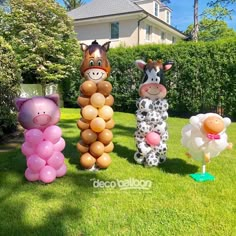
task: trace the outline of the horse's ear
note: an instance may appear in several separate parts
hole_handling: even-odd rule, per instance
[[[102,46],[105,50],[107,52],[109,50],[111,41],[109,41],[104,44]]]
[[[135,63],[138,69],[142,70],[143,71],[146,65],[146,63],[142,60],[136,60]]]
[[[81,50],[84,52],[88,49],[88,45],[87,45],[83,43],[81,43],[80,46]]]

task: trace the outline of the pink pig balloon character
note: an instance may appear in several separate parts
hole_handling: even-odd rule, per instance
[[[65,148],[65,140],[61,137],[62,133],[61,129],[56,125],[60,119],[59,100],[59,96],[55,94],[43,97],[21,98],[16,98],[16,107],[18,111],[18,121],[25,129],[24,135],[25,141],[22,145],[21,149],[23,154],[26,156],[27,168],[25,172],[25,176],[28,181],[41,181],[45,183],[51,183],[58,177],[65,175],[67,169],[64,160],[64,156],[61,151]]]

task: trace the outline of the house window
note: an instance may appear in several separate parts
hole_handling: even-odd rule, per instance
[[[171,15],[169,11],[167,11],[166,14],[166,21],[169,25],[170,23],[170,21]]]
[[[161,32],[161,40],[164,41],[166,37],[165,34],[165,32]]]
[[[146,25],[146,40],[151,41],[152,27],[150,25]]]
[[[119,22],[115,22],[111,23],[111,39],[118,39],[119,37]]]
[[[159,15],[159,5],[156,1],[154,4],[154,14],[157,18]]]
[[[173,35],[172,37],[172,42],[173,44],[176,43],[176,39]]]

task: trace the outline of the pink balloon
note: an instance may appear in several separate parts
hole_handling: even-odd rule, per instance
[[[61,128],[55,125],[54,125],[47,127],[45,130],[43,136],[44,134],[44,139],[50,141],[54,144],[58,142],[60,140],[62,133]]]
[[[65,175],[67,170],[67,168],[65,164],[64,164],[57,170],[56,171],[56,175],[57,177],[61,177]]]
[[[21,149],[22,153],[26,156],[30,156],[30,155],[34,154],[35,150],[35,147],[31,144],[27,142],[24,142],[21,147]]]
[[[49,159],[47,160],[47,164],[57,170],[58,169],[61,167],[64,162],[64,156],[61,152],[55,151]]]
[[[37,146],[36,150],[36,154],[43,159],[46,160],[53,154],[54,149],[53,144],[49,141],[43,141]]]
[[[46,165],[46,166],[42,168],[39,175],[39,179],[43,182],[46,183],[50,183],[54,181],[56,177],[56,171],[53,167]]]
[[[29,130],[24,134],[26,142],[28,142],[34,145],[37,144],[39,144],[42,140],[43,142],[43,135],[42,131],[41,131],[38,129],[31,129]]]
[[[25,176],[27,180],[32,182],[35,181],[39,180],[39,173],[37,173],[33,172],[30,168],[27,168],[25,172]]]
[[[65,145],[65,140],[63,138],[59,138],[61,139],[56,143],[54,145],[54,150],[57,151],[61,152],[65,147],[66,143]]]
[[[39,157],[38,155],[35,154],[31,155],[31,156],[27,158],[27,166],[34,172],[38,172],[46,165],[46,161]]]
[[[150,132],[146,135],[145,139],[146,143],[147,143],[152,146],[156,146],[160,144],[160,135],[158,133],[154,132]]]

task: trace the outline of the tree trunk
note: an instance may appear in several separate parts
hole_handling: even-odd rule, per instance
[[[194,0],[194,24],[192,34],[192,40],[196,42],[198,41],[199,24],[198,21],[198,0]]]

